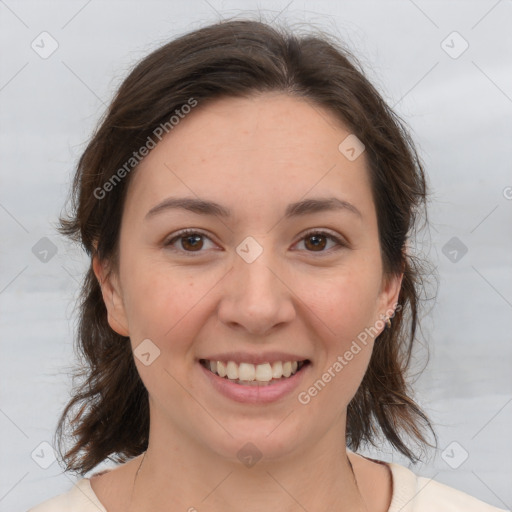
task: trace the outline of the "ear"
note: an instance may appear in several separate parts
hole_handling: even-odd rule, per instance
[[[103,298],[107,311],[109,325],[114,331],[123,336],[129,336],[128,324],[120,287],[116,275],[108,269],[106,264],[99,261],[98,256],[94,254],[92,264],[93,270],[99,282],[101,289]]]
[[[381,289],[379,296],[379,307],[378,311],[380,319],[386,319],[392,317],[398,306],[398,299],[400,292],[404,273],[397,274],[385,275],[384,274]]]

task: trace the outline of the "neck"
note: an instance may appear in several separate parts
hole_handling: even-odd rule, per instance
[[[245,465],[237,459],[226,459],[214,451],[194,442],[185,435],[152,428],[147,451],[141,456],[134,475],[129,511],[168,511],[171,503],[173,510],[221,512],[235,508],[250,512],[276,509],[286,512],[331,510],[357,512],[366,510],[345,446],[344,433],[338,430],[330,432],[310,446],[305,446],[284,456],[272,459],[263,457],[253,465]]]

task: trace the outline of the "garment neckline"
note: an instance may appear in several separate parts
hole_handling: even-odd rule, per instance
[[[355,455],[359,456],[376,463],[382,464],[387,466],[390,472],[392,485],[391,501],[387,512],[406,512],[410,509],[407,507],[414,493],[417,476],[409,469],[404,466],[395,463],[378,460],[355,453]],[[99,476],[112,470],[108,469],[93,474],[89,477],[85,477],[78,481],[75,485],[98,507],[101,512],[107,512],[105,506],[100,502],[91,485],[91,478],[95,476]]]

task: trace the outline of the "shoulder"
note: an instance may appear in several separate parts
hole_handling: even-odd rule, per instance
[[[438,512],[504,512],[504,510],[487,504],[468,494],[457,489],[453,488],[429,478],[418,476],[406,467],[389,462],[393,477],[393,497],[388,512],[430,512],[434,510]]]
[[[106,510],[97,498],[93,491],[88,478],[83,478],[75,483],[73,487],[65,493],[53,497],[28,510],[27,512],[106,512]]]

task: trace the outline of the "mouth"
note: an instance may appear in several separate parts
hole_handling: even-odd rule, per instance
[[[286,380],[300,372],[311,363],[308,359],[299,361],[280,361],[268,362],[260,364],[244,363],[246,362],[237,363],[233,361],[216,361],[205,359],[200,359],[199,362],[202,366],[213,374],[232,383],[244,386],[269,386]]]

